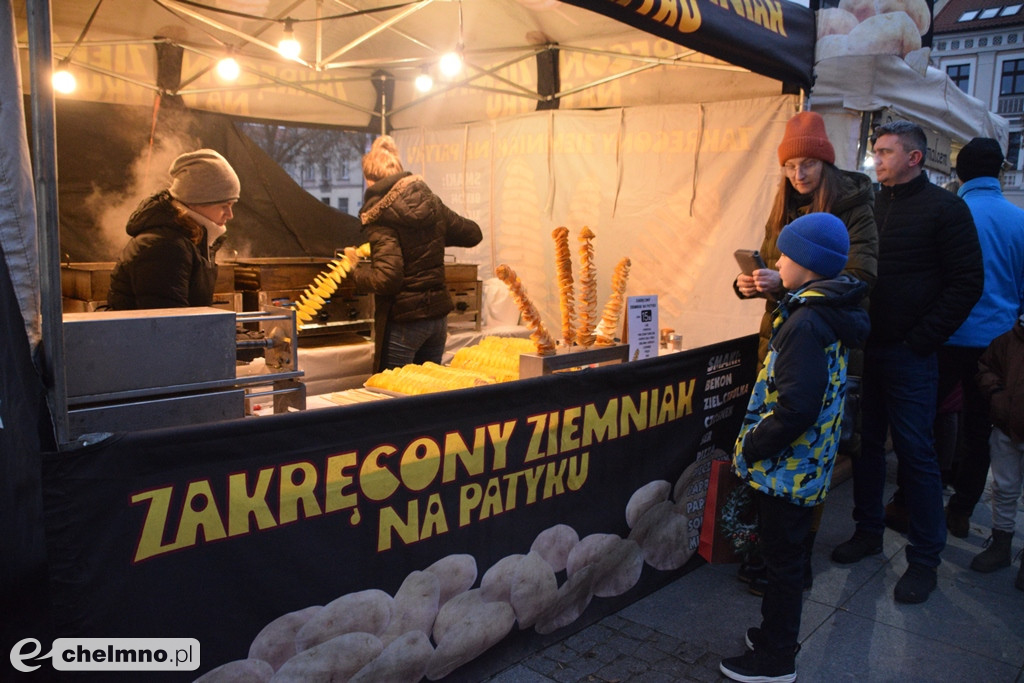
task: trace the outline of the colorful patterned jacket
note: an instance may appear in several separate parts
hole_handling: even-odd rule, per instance
[[[749,400],[747,411],[735,445],[733,470],[753,488],[804,506],[813,506],[822,502],[826,496],[840,439],[849,348],[857,348],[863,345],[870,327],[868,313],[858,305],[868,289],[865,283],[843,274],[834,279],[813,281],[786,295],[773,315],[773,331],[768,352]]]

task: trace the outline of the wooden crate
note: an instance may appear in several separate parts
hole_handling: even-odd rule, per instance
[[[466,282],[475,283],[478,278],[478,264],[470,264],[447,262],[445,265],[445,274],[447,282]]]
[[[476,330],[481,330],[482,290],[482,282],[478,280],[471,282],[448,282],[447,287],[456,308],[448,316],[449,327],[462,328],[470,327]]]

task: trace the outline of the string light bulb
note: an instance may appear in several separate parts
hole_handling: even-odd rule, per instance
[[[216,71],[219,78],[225,81],[233,81],[237,80],[240,74],[240,67],[236,59],[231,56],[227,56],[218,61],[216,67]]]
[[[284,34],[281,40],[278,44],[278,51],[280,55],[288,59],[297,59],[301,52],[301,44],[294,38],[293,21],[289,19],[285,20]]]
[[[52,84],[55,91],[64,94],[69,94],[75,91],[77,84],[75,77],[68,68],[68,64],[66,60],[61,60],[58,65],[52,76]]]
[[[424,67],[420,74],[415,77],[415,86],[416,90],[422,93],[429,92],[433,86],[433,79],[426,67]]]
[[[462,51],[461,43],[455,51],[447,53],[440,58],[439,67],[444,76],[450,79],[455,77],[461,72],[463,64]]]

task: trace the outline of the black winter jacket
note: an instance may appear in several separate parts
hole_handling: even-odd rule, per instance
[[[870,310],[871,328],[869,343],[904,343],[920,355],[935,352],[966,318],[982,293],[984,278],[981,250],[975,226],[968,205],[955,194],[934,185],[923,173],[907,183],[890,187],[883,186],[876,195],[875,215],[879,236],[878,278],[872,293]]]
[[[371,249],[371,266],[368,270],[356,269],[353,274],[356,291],[375,294],[375,338],[379,345],[383,340],[387,323],[432,319],[447,315],[454,307],[445,282],[444,251],[446,247],[474,247],[482,241],[482,232],[478,224],[455,213],[432,192],[421,176],[404,172],[381,179],[366,190],[360,218]]]
[[[108,307],[117,310],[206,306],[212,304],[217,271],[214,256],[216,250],[207,246],[207,230],[175,206],[169,192],[164,191],[143,201],[128,220],[126,231],[132,238],[124,248],[111,274]],[[190,236],[197,235],[198,245]]]

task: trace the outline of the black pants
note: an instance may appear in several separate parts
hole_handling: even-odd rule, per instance
[[[963,396],[962,429],[954,457],[952,482],[955,491],[947,505],[952,512],[970,517],[984,490],[990,464],[989,451],[989,440],[991,429],[988,400],[980,391],[975,380],[978,369],[978,361],[984,348],[947,346],[939,351],[940,398],[943,394],[944,386],[952,387],[958,379],[962,383]]]
[[[797,505],[786,499],[776,497],[754,490],[754,498],[759,517],[760,549],[767,567],[767,584],[761,606],[762,621],[761,628],[764,645],[770,651],[792,652],[797,645],[802,609],[806,541],[811,525],[814,508]]]

